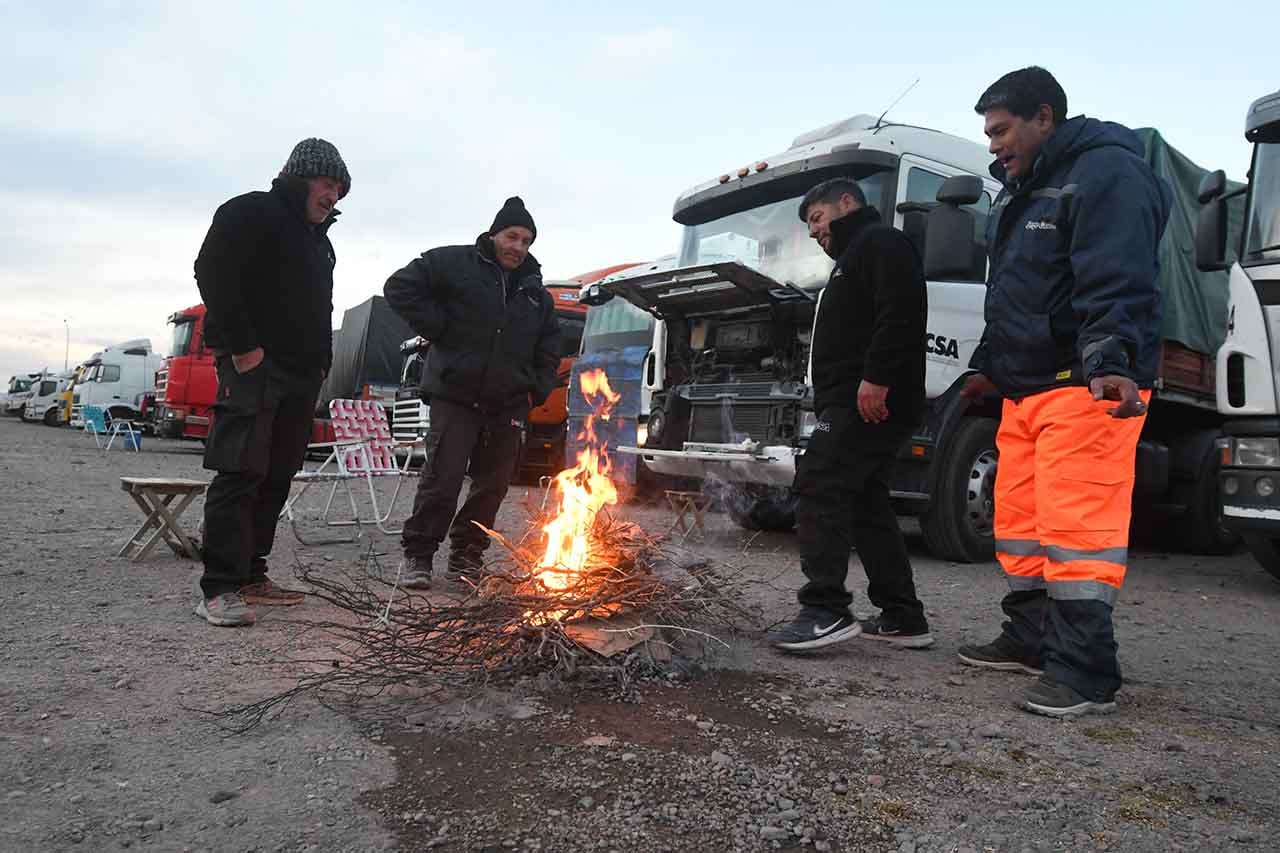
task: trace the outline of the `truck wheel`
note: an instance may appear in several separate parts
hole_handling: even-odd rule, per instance
[[[56,408],[55,409],[51,409],[44,414],[43,423],[47,426],[59,426],[59,421],[58,412]]]
[[[996,447],[997,422],[994,418],[970,417],[960,423],[946,457],[935,463],[941,465],[928,509],[920,521],[926,544],[933,556],[959,562],[990,561],[994,556],[994,491],[998,457]]]
[[[1252,534],[1244,534],[1243,539],[1248,550],[1261,566],[1276,579],[1280,581],[1280,539]]]
[[[1211,442],[1204,454],[1196,480],[1190,485],[1187,522],[1183,529],[1184,544],[1189,552],[1199,554],[1230,554],[1240,545],[1240,537],[1224,525],[1219,487],[1220,457]]]
[[[795,526],[796,496],[791,489],[751,485],[742,492],[735,492],[727,496],[724,502],[726,510],[733,520],[744,529],[775,532],[790,532]]]

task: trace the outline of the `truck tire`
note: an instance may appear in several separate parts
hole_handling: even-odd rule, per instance
[[[920,520],[926,546],[935,557],[958,562],[990,561],[994,556],[994,489],[997,464],[996,436],[998,420],[986,417],[970,417],[962,420],[944,458],[935,462],[940,466],[928,509]]]
[[[1247,549],[1262,567],[1276,579],[1280,581],[1280,539],[1252,534],[1244,534],[1243,540]]]
[[[1224,525],[1219,485],[1220,459],[1214,445],[1210,443],[1204,454],[1196,479],[1190,484],[1186,522],[1183,526],[1183,538],[1186,549],[1192,553],[1213,555],[1230,554],[1240,546],[1240,537]]]
[[[59,426],[59,417],[57,408],[52,408],[45,413],[42,420],[46,426]]]
[[[744,529],[756,531],[788,532],[794,529],[796,521],[796,496],[792,489],[753,485],[748,485],[744,491],[727,496],[724,502],[726,510],[733,520]]]

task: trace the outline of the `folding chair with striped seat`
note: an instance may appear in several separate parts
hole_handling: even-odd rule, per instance
[[[378,401],[334,399],[329,408],[336,441],[309,445],[311,449],[330,448],[329,454],[317,469],[300,471],[292,478],[303,487],[286,502],[281,514],[289,519],[295,535],[303,544],[328,544],[354,541],[360,537],[362,524],[373,524],[385,534],[398,535],[403,529],[386,526],[395,507],[405,477],[417,476],[417,472],[409,469],[412,453],[406,454],[403,466],[397,462],[395,450],[399,448],[411,448],[419,442],[398,442],[393,439],[383,406]],[[327,526],[354,526],[358,529],[352,538],[307,542],[298,530],[294,506],[311,485],[321,482],[332,483],[321,519]],[[329,515],[339,485],[345,489],[351,511],[351,520],[330,520]],[[367,484],[372,514],[362,518],[350,487],[353,480],[362,480]],[[395,488],[384,510],[380,505],[375,478],[396,477]]]

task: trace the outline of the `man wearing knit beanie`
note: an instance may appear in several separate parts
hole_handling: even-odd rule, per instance
[[[267,192],[249,192],[219,206],[195,263],[197,285],[206,307],[205,342],[214,352],[219,390],[203,465],[216,472],[205,496],[204,574],[196,614],[215,626],[249,625],[256,620],[251,605],[289,605],[302,603],[303,594],[280,587],[268,578],[266,559],[272,548],[277,520],[305,453],[320,383],[330,367],[333,272],[336,257],[327,233],[339,213],[334,206],[350,189],[351,176],[336,147],[321,138],[299,141]]]
[[[439,247],[428,251],[389,278],[383,290],[390,306],[430,344],[421,380],[421,397],[430,403],[430,428],[424,440],[424,461],[411,517],[405,522],[402,540],[405,558],[404,586],[417,589],[429,587],[434,554],[447,535],[450,541],[449,572],[453,575],[476,576],[490,540],[476,525],[492,528],[515,468],[529,407],[540,405],[556,385],[556,371],[562,352],[553,300],[543,286],[539,263],[528,251],[538,231],[521,198],[512,196],[501,207],[488,230],[471,245]],[[466,502],[458,510],[457,499],[466,474],[472,479]]]

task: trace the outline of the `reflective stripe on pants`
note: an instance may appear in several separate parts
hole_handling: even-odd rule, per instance
[[[995,531],[997,556],[1015,592],[1045,588],[1051,598],[1063,600],[1096,600],[1112,605],[1125,576],[1136,448],[1145,417],[1116,420],[1106,413],[1115,401],[1094,401],[1087,387],[1068,387],[1047,391],[1016,401],[1004,400],[998,437],[999,465],[995,490]]]

